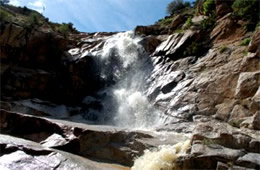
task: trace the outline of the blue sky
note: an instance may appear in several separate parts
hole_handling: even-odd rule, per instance
[[[34,9],[42,13],[52,21],[61,23],[64,22],[72,22],[76,28],[80,31],[87,32],[98,32],[103,31],[107,32],[112,31],[124,31],[134,29],[138,25],[148,25],[152,24],[156,21],[166,16],[166,6],[173,0],[10,0],[10,3],[16,6],[26,6],[29,8]]]

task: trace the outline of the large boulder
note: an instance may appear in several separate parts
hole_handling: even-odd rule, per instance
[[[190,154],[180,159],[181,165],[187,169],[193,168],[198,169],[214,169],[227,166],[231,168],[239,167],[241,169],[253,169],[259,167],[258,158],[259,160],[259,143],[260,145],[259,136],[260,134],[255,131],[248,131],[245,133],[239,129],[231,126],[227,124],[214,121],[210,121],[210,122],[198,124],[194,130],[192,138],[192,143],[191,147]],[[230,165],[225,165],[227,163]]]
[[[238,82],[236,89],[235,96],[237,98],[243,99],[249,97],[253,97],[257,91],[260,85],[260,72],[258,71],[256,72],[247,72],[241,73],[239,77]]]
[[[229,13],[217,20],[216,25],[210,35],[211,39],[217,41],[223,40],[227,41],[227,40],[231,41],[240,40],[244,33],[244,30],[242,29],[243,23],[242,21],[238,22],[238,21],[232,18],[232,14],[230,13]]]
[[[170,30],[172,32],[187,20],[187,16],[182,14],[178,14],[180,15],[175,16],[172,21],[170,25],[169,31]]]
[[[216,13],[218,17],[221,17],[227,14],[228,13],[232,12],[232,5],[235,0],[227,0],[229,1],[225,0],[216,0]]]

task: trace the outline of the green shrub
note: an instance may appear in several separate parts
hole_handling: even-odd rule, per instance
[[[228,49],[226,46],[221,46],[219,50],[220,53],[222,53]]]
[[[232,7],[235,15],[238,16],[239,16],[245,19],[255,20],[259,20],[260,12],[259,13],[260,4],[259,0],[237,0],[233,3]]]
[[[247,31],[254,31],[255,28],[257,24],[260,20],[260,11],[259,13],[260,5],[260,1],[258,0],[236,0],[233,4],[232,6],[234,13],[235,16],[239,16],[240,17],[244,20],[248,21],[248,24],[244,26],[244,30]]]
[[[205,15],[210,16],[211,16],[215,14],[216,5],[216,1],[214,0],[206,0],[203,4],[203,10]]]
[[[202,49],[202,44],[201,43],[193,42],[192,43],[192,44],[187,47],[183,54],[185,55],[183,56],[198,56],[200,52],[201,47]]]
[[[243,53],[246,57],[248,54],[248,49],[247,49],[243,51]]]
[[[7,11],[0,9],[0,21],[10,21],[11,20],[11,16],[10,15]]]
[[[185,31],[182,29],[177,29],[172,32],[174,33],[181,33]]]
[[[61,33],[62,35],[63,33],[63,36],[67,37],[70,32],[71,32],[70,25],[65,23],[63,23],[58,27],[57,31]]]
[[[215,26],[215,17],[211,16],[201,22],[200,25],[200,29],[204,30],[205,31],[210,29],[213,28],[214,24]]]
[[[29,22],[31,26],[34,25],[39,25],[40,23],[40,18],[39,14],[35,13],[37,12],[32,12],[29,17],[28,19],[28,23]]]
[[[168,4],[167,9],[167,13],[171,15],[172,15],[187,7],[190,7],[190,3],[189,2],[185,2],[184,4],[183,0],[173,0],[172,2]]]
[[[185,23],[186,27],[184,28],[189,29],[193,24],[191,17],[189,17],[186,21]]]
[[[171,24],[172,20],[172,18],[164,18],[166,19],[162,19],[159,23],[161,25],[166,26]]]
[[[246,38],[248,39],[244,39],[240,44],[242,46],[248,46],[251,40],[251,38]]]

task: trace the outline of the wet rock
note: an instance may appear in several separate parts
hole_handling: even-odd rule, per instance
[[[153,36],[149,36],[145,37],[144,39],[142,39],[140,43],[148,53],[153,53],[156,48],[161,42],[160,40]]]
[[[245,167],[237,166],[230,163],[226,163],[226,164],[222,162],[218,162],[217,165],[216,170],[227,170],[231,169],[240,170],[253,170],[253,169]]]
[[[129,166],[133,164],[134,157],[141,155],[145,149],[152,147],[157,147],[160,143],[161,136],[157,136],[156,134],[134,131],[125,131],[119,128],[106,126],[93,126],[63,121],[40,118],[2,110],[0,113],[1,117],[0,126],[2,134],[7,134],[18,137],[31,140],[40,143],[44,146],[53,148],[72,153],[88,158],[89,157],[105,161],[108,161],[123,164]],[[166,136],[164,141],[170,144],[176,144],[176,141]]]
[[[54,124],[44,119],[16,113],[10,112],[4,110],[0,110],[1,117],[0,122],[1,133],[10,135],[23,137],[23,138],[31,140],[38,142],[44,140],[54,132],[59,133],[57,134],[62,134],[63,132],[60,126],[56,124]]]
[[[182,53],[184,49],[190,45],[192,41],[194,41],[199,40],[200,36],[200,33],[197,31],[192,31],[189,30],[184,33],[184,34],[181,33],[177,33],[170,36],[169,37],[168,39],[160,44],[155,51],[153,55],[155,56],[159,56],[164,55],[174,60],[181,58]]]
[[[116,165],[95,162],[81,157],[64,152],[44,147],[34,142],[29,141],[9,136],[5,135],[0,135],[0,142],[1,150],[0,161],[0,165],[1,169],[33,169],[42,170],[66,169],[77,169],[81,170],[86,169],[116,169],[124,169],[124,167]]]

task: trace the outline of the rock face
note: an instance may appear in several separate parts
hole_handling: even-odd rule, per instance
[[[259,30],[245,33],[243,29],[244,22],[233,18],[230,9],[233,1],[216,0],[216,7],[217,17],[216,24],[212,29],[203,30],[199,28],[201,23],[208,18],[204,16],[196,16],[192,19],[195,26],[180,33],[168,34],[169,29],[173,30],[182,26],[186,15],[181,14],[173,18],[170,27],[165,28],[157,24],[152,26],[138,26],[135,31],[135,36],[141,36],[139,43],[143,48],[143,55],[149,55],[148,63],[150,67],[146,73],[143,93],[147,98],[147,102],[157,108],[159,125],[155,129],[156,133],[101,125],[90,125],[90,119],[95,119],[95,115],[90,115],[88,120],[83,118],[85,111],[93,108],[97,110],[102,109],[101,102],[92,98],[96,97],[100,99],[107,97],[106,93],[99,93],[105,87],[110,87],[114,82],[113,78],[103,78],[99,63],[94,60],[93,55],[98,53],[100,49],[104,47],[107,39],[116,33],[72,34],[69,40],[59,35],[40,29],[30,29],[14,23],[6,23],[1,28],[2,33],[0,37],[1,78],[0,127],[1,131],[0,142],[0,168],[21,169],[27,166],[33,169],[95,169],[127,169],[127,167],[99,162],[109,162],[126,166],[132,166],[135,158],[143,154],[145,149],[149,149],[163,145],[172,145],[191,137],[192,143],[186,154],[179,157],[176,163],[183,169],[259,169],[260,165],[260,87]],[[249,46],[241,46],[240,42],[252,36]],[[203,13],[202,5],[205,0],[200,0],[198,7],[198,14]],[[133,47],[129,45],[128,52],[132,51]],[[112,56],[116,58],[116,50]]]
[[[12,23],[3,24],[2,33],[0,37],[1,51],[0,55],[1,61],[1,87],[5,97],[11,97],[14,99],[41,98],[53,101],[57,103],[71,103],[71,99],[77,102],[81,101],[85,96],[94,92],[102,87],[100,80],[98,77],[98,71],[92,58],[87,56],[79,61],[75,58],[64,52],[67,47],[71,47],[72,43],[60,35],[55,33],[46,31],[43,29],[32,29]],[[92,46],[95,45],[96,42],[92,42]],[[69,97],[70,101],[66,101]]]
[[[258,56],[260,56],[260,45],[259,47],[260,41],[260,37],[259,39],[260,35],[260,28],[258,27],[256,32],[254,34],[251,43],[250,41],[249,50],[248,48],[249,52],[257,53]]]
[[[213,39],[216,41],[220,40],[221,41],[225,40],[226,41],[230,41],[239,40],[243,34],[243,32],[244,32],[242,28],[243,24],[243,22],[239,22],[233,19],[231,13],[229,13],[219,19],[218,19],[215,27],[211,33],[211,39]]]

